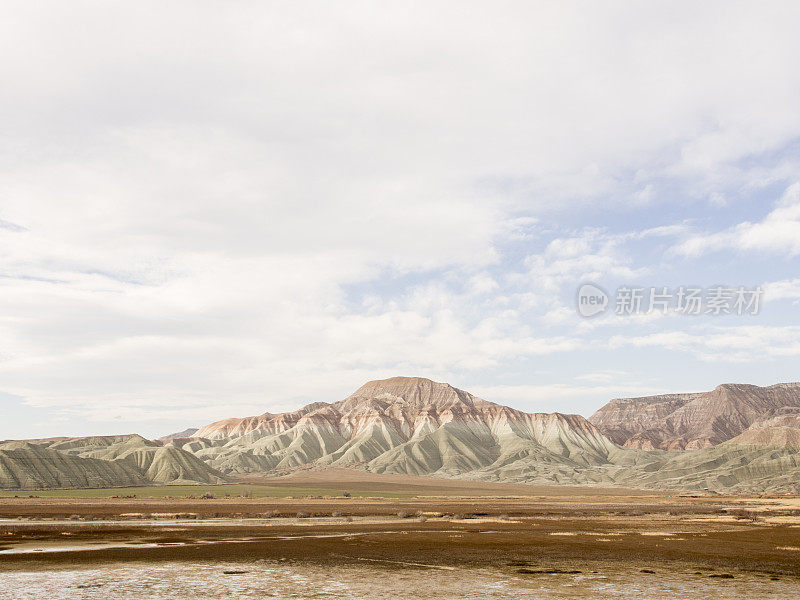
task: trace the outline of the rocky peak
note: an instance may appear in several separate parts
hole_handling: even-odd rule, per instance
[[[388,403],[399,403],[406,407],[419,409],[428,408],[442,409],[456,407],[464,407],[473,408],[490,404],[473,396],[446,383],[435,382],[429,379],[417,377],[394,377],[388,379],[371,381],[363,385],[349,397],[336,405],[346,410],[355,408],[360,404],[375,399],[382,400]]]

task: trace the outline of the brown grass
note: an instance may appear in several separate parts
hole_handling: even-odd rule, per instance
[[[690,569],[748,570],[787,575],[800,573],[800,552],[786,549],[800,547],[800,517],[797,500],[716,496],[683,497],[619,489],[607,494],[596,488],[550,488],[401,477],[376,478],[360,472],[341,482],[343,490],[379,485],[389,492],[418,490],[416,497],[350,498],[115,498],[2,498],[0,506],[0,545],[8,549],[33,544],[51,548],[58,544],[85,545],[85,550],[14,555],[0,552],[0,569],[36,569],[110,561],[218,560],[229,562],[262,559],[312,561],[334,564],[356,560],[471,566],[520,565],[535,571],[550,569],[579,569],[582,562],[597,560],[636,564],[641,570],[668,563]],[[318,472],[284,479],[288,487],[320,483]],[[121,547],[91,549],[97,542]],[[182,544],[150,548],[144,544]]]

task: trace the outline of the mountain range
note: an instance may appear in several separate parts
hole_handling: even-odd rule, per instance
[[[0,488],[27,489],[191,483],[218,483],[253,474],[283,475],[300,469],[343,467],[374,472],[545,484],[602,485],[668,489],[711,489],[719,491],[800,493],[800,383],[764,387],[724,384],[711,392],[613,400],[589,418],[558,413],[528,413],[483,400],[448,384],[415,377],[397,377],[368,383],[340,402],[316,402],[293,412],[227,419],[151,441],[136,435],[36,440],[0,443]]]

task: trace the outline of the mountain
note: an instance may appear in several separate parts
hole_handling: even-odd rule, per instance
[[[777,410],[773,413],[760,419],[751,425],[748,429],[757,429],[777,427],[781,427],[800,428],[800,407],[787,406]]]
[[[219,483],[250,474],[279,475],[302,469],[341,467],[380,473],[406,474],[521,483],[594,485],[681,490],[710,489],[727,492],[800,493],[800,384],[781,384],[769,387],[723,384],[711,392],[613,400],[590,418],[558,413],[528,413],[486,401],[448,384],[415,377],[398,377],[366,383],[345,399],[333,403],[315,402],[293,412],[229,419],[153,441],[137,435],[54,438],[0,444],[0,488],[31,489],[62,487],[97,487],[189,483]]]
[[[0,489],[14,489],[27,490],[49,488],[95,488],[145,485],[149,483],[140,471],[128,464],[75,456],[52,450],[40,445],[27,442],[7,442],[0,446]]]
[[[784,383],[766,387],[738,384],[724,384],[709,392],[684,394],[674,394],[636,398],[614,399],[588,419],[603,433],[616,443],[630,449],[692,450],[711,447],[736,437],[755,424],[781,415],[787,409],[800,408],[800,383]]]
[[[0,445],[0,489],[34,489],[86,487],[97,488],[160,484],[211,484],[225,482],[225,477],[191,453],[179,448],[147,440],[137,435],[74,438],[55,438],[48,440],[9,442]]]
[[[50,445],[50,449],[86,458],[95,458],[120,463],[124,462],[138,469],[146,480],[156,484],[205,483],[219,483],[224,479],[221,475],[193,454],[171,444],[165,445],[156,441],[151,441],[137,435],[105,436],[71,439]]]
[[[216,422],[200,429],[193,441],[193,452],[216,469],[226,474],[281,473],[300,468],[333,466],[359,468],[378,473],[399,473],[417,475],[460,476],[500,480],[510,477],[549,482],[586,482],[595,480],[597,475],[585,473],[586,467],[632,461],[631,457],[604,436],[584,418],[576,415],[526,413],[483,400],[447,384],[415,377],[396,377],[365,384],[346,399],[333,403],[314,403],[292,413],[272,414]]]
[[[158,438],[158,441],[163,442],[170,442],[176,439],[190,438],[196,435],[198,431],[198,428],[188,428],[180,432],[174,433]]]
[[[506,482],[587,485],[615,485],[667,489],[710,489],[733,492],[800,492],[800,444],[795,444],[800,430],[785,431],[800,414],[768,394],[772,404],[759,397],[740,397],[750,386],[721,386],[716,397],[721,416],[733,412],[719,397],[738,401],[740,420],[726,429],[711,418],[712,431],[738,431],[721,445],[679,453],[618,446],[589,421],[577,415],[528,413],[488,402],[449,385],[419,378],[399,377],[367,383],[344,400],[330,404],[315,403],[293,412],[224,420],[201,428],[192,440],[175,440],[217,469],[232,476],[253,473],[287,473],[294,470],[333,466],[363,469],[371,472],[454,477]],[[641,406],[665,419],[682,406],[692,408],[691,402],[703,394],[645,399],[638,403],[611,403],[636,418],[628,405]],[[659,431],[644,427],[638,432],[653,435],[653,447],[661,443]],[[701,426],[686,431],[700,433],[680,446],[691,446],[692,439],[708,439]],[[638,434],[634,431],[626,431],[624,441]],[[748,413],[745,407],[762,407]],[[670,430],[670,440],[677,438]]]
[[[615,483],[642,488],[685,490],[707,489],[729,493],[765,493],[800,494],[800,430],[789,427],[752,428],[732,439],[712,447],[692,451],[653,453],[649,462],[635,467],[621,470],[615,474]]]

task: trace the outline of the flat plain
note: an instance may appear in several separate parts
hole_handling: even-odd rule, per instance
[[[524,577],[589,572],[601,565],[616,565],[640,576],[667,569],[704,580],[752,577],[773,581],[800,583],[800,499],[793,497],[756,497],[517,485],[399,476],[383,476],[339,470],[302,472],[286,478],[249,480],[237,486],[202,486],[173,488],[170,498],[158,487],[150,497],[145,487],[110,490],[112,497],[90,497],[65,490],[60,497],[7,497],[0,499],[0,570],[30,572],[87,565],[131,563],[155,564],[176,561],[247,564],[256,561],[283,561],[321,565],[367,564],[391,568],[490,568]],[[235,497],[231,492],[253,492],[253,497]]]

